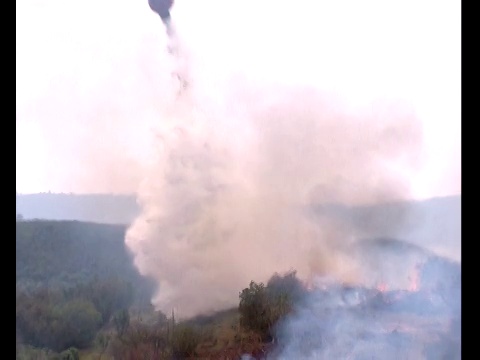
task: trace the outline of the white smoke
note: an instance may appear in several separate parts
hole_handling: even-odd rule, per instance
[[[315,19],[288,18],[289,30],[281,30],[287,19],[271,12],[272,25],[265,28],[261,19],[272,9],[289,9],[286,1],[275,7],[239,4],[227,9],[219,2],[211,1],[189,8],[190,15],[216,11],[218,18],[210,18],[196,34],[181,29],[188,20],[186,2],[171,11],[181,63],[174,61],[168,71],[179,72],[189,85],[178,92],[178,79],[172,78],[171,102],[164,99],[156,134],[156,154],[137,194],[143,212],[128,230],[126,242],[135,255],[135,262],[141,272],[156,279],[159,287],[153,302],[156,307],[167,312],[176,307],[180,316],[187,317],[238,304],[238,292],[252,280],[265,282],[273,273],[296,269],[301,278],[308,279],[316,275],[330,275],[345,282],[366,282],[369,276],[359,271],[364,257],[350,247],[359,236],[359,227],[350,221],[329,216],[311,217],[310,205],[338,203],[352,205],[372,204],[404,199],[410,196],[408,175],[422,164],[422,127],[411,105],[403,100],[380,100],[361,107],[352,106],[330,89],[324,91],[309,83],[306,68],[314,78],[317,65],[308,58],[308,49],[315,44],[314,35],[304,31]],[[242,63],[247,64],[258,61],[257,73],[242,71]],[[306,14],[314,2],[302,1],[302,14]],[[362,74],[366,92],[370,91],[367,74]],[[262,56],[271,44],[270,63]],[[245,41],[237,31],[240,21],[243,25]],[[383,226],[400,227],[402,219],[395,219],[394,223]],[[325,54],[325,66],[334,57]],[[299,70],[294,82],[292,76],[294,68]],[[320,44],[326,45],[324,35],[319,38]],[[298,42],[302,36],[305,40],[305,47]],[[364,230],[362,236],[371,234],[370,230]]]
[[[142,272],[157,279],[160,287],[155,304],[163,310],[178,306],[180,314],[187,316],[236,304],[239,289],[253,279],[265,280],[276,271],[286,271],[294,267],[302,277],[330,271],[346,279],[351,278],[355,272],[355,266],[343,252],[345,243],[353,234],[347,223],[337,223],[332,219],[314,222],[306,213],[311,203],[336,202],[354,204],[373,203],[408,196],[408,186],[398,173],[390,171],[387,164],[398,157],[415,155],[421,140],[414,118],[397,113],[385,114],[384,123],[355,118],[329,106],[320,94],[311,89],[256,89],[258,97],[243,98],[237,95],[212,103],[205,99],[198,101],[192,87],[177,100],[178,108],[172,110],[173,124],[158,132],[158,161],[144,181],[138,195],[143,212],[128,231],[127,243],[136,255],[136,262]],[[403,146],[403,138],[408,138],[408,147]],[[228,90],[234,89],[236,84],[230,84]]]
[[[273,359],[290,359],[294,358],[314,360],[319,359],[382,359],[386,358],[403,359],[461,359],[461,279],[460,264],[431,256],[422,271],[421,288],[415,291],[386,291],[382,293],[376,290],[362,287],[346,287],[333,284],[316,289],[307,294],[291,315],[286,317],[277,327],[277,333],[279,346],[275,351]]]

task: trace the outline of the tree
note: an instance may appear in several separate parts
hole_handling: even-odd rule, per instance
[[[133,291],[130,284],[120,279],[114,278],[110,278],[105,280],[97,280],[92,282],[86,290],[87,298],[95,305],[96,309],[100,312],[102,320],[102,324],[105,324],[109,322],[112,315],[116,311],[127,308],[130,306],[133,300]]]
[[[17,296],[16,322],[17,330],[25,342],[37,347],[46,347],[58,351],[62,351],[70,347],[74,347],[81,348],[89,346],[99,328],[101,317],[91,302],[81,299],[74,299],[66,301],[49,296],[48,292],[40,292],[32,296],[24,295]]]
[[[78,349],[72,347],[64,351],[60,354],[60,360],[79,360],[80,358]]]
[[[130,322],[130,318],[128,310],[125,309],[120,311],[115,315],[113,319],[115,327],[118,337],[122,337],[127,329],[128,329]]]
[[[200,342],[200,335],[193,327],[185,325],[180,325],[175,327],[173,331],[171,342],[174,357],[176,358],[183,359],[188,358],[194,355],[197,347]]]
[[[110,336],[109,334],[101,333],[98,336],[96,341],[98,346],[100,349],[99,359],[101,359],[107,348],[110,342]]]
[[[300,299],[304,292],[303,286],[296,276],[296,271],[291,271],[283,276],[276,274],[269,280],[266,287],[263,283],[256,283],[251,281],[249,288],[244,289],[240,294],[239,313],[240,311],[240,325],[247,329],[258,332],[264,338],[273,335],[272,330],[275,324],[290,312],[292,311],[294,303]]]
[[[268,300],[267,291],[263,283],[258,284],[253,281],[250,282],[249,288],[245,288],[240,294],[240,302],[239,306],[240,318],[240,325],[247,329],[257,331],[263,334],[268,333],[271,323],[270,325],[268,310]]]
[[[58,321],[56,322],[58,326],[52,329],[57,341],[56,342],[56,349],[59,350],[74,346],[80,348],[84,348],[90,345],[95,336],[101,322],[101,315],[95,308],[91,302],[80,299],[74,299],[63,305],[57,313]],[[52,328],[55,324],[55,323],[52,324]]]

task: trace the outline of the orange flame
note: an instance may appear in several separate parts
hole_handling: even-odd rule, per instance
[[[376,288],[381,292],[386,292],[388,289],[388,287],[386,283],[382,282],[378,284]]]

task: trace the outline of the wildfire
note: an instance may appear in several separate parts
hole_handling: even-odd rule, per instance
[[[388,287],[386,283],[384,282],[380,282],[376,287],[378,291],[382,292],[382,293],[387,291],[388,289]]]
[[[415,292],[419,291],[420,285],[420,265],[417,265],[410,276],[408,276],[408,285],[407,290],[410,292]],[[387,283],[384,281],[380,281],[375,287],[377,290],[383,293],[389,291],[389,287]]]
[[[310,279],[304,282],[305,289],[309,292],[313,290],[314,289],[314,285],[312,280]]]

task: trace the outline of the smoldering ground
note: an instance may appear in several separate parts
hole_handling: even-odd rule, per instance
[[[418,288],[409,290],[378,290],[359,286],[355,287],[332,283],[319,282],[314,290],[306,294],[293,313],[285,318],[276,328],[280,346],[270,355],[275,359],[289,359],[293,358],[310,359],[382,359],[386,358],[405,359],[461,359],[461,272],[459,263],[430,254],[424,253],[425,257],[419,273]]]

